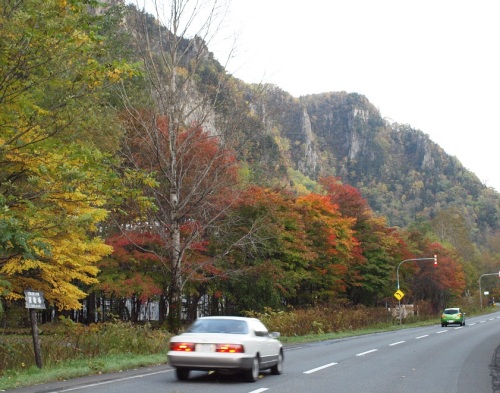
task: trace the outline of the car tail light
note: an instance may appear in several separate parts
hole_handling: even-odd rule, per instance
[[[170,345],[170,349],[173,351],[182,351],[187,352],[194,351],[195,347],[195,344],[193,343],[177,342],[171,342]]]
[[[217,344],[216,347],[216,352],[225,353],[244,353],[244,349],[243,345],[237,344]]]

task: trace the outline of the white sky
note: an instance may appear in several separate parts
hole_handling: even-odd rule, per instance
[[[294,96],[335,91],[357,92],[364,95],[380,110],[382,117],[420,129],[449,154],[458,158],[465,167],[475,173],[483,183],[500,191],[499,115],[500,69],[500,0],[232,0],[229,11],[216,41],[209,43],[209,48],[223,65],[226,61],[227,49],[236,34],[235,52],[226,67],[230,73],[248,83],[258,82],[273,83]]]

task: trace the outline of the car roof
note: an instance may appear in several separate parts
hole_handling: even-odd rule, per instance
[[[238,320],[248,321],[253,320],[258,320],[255,318],[246,317],[234,316],[203,316],[205,317],[200,317],[196,319],[219,319]]]

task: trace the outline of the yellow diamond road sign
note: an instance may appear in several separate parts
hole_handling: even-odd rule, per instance
[[[394,294],[394,296],[397,300],[401,300],[404,296],[405,295],[402,291],[398,289]]]

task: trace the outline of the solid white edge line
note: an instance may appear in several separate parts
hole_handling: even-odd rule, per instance
[[[337,363],[330,363],[325,365],[306,371],[302,372],[305,374],[310,374],[323,369],[339,364]]]
[[[397,342],[389,344],[389,346],[393,346],[398,345],[406,342],[404,341],[400,341],[398,342]]]
[[[90,384],[82,385],[75,387],[52,391],[47,393],[60,393],[72,391],[77,390],[86,389],[92,387],[104,385],[114,383],[121,382],[134,379],[146,377],[150,376],[164,373],[173,371],[170,369],[166,370],[155,372],[149,373],[128,377],[119,378]]]
[[[360,353],[356,354],[356,356],[363,356],[370,353],[377,351],[379,350],[377,349],[374,349]]]

